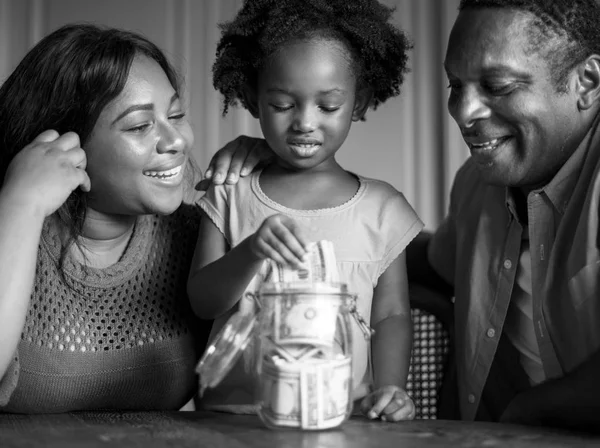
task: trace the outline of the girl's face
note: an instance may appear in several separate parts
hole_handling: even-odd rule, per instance
[[[259,76],[257,95],[258,116],[263,133],[269,145],[277,155],[281,165],[294,170],[311,170],[319,167],[324,168],[330,163],[334,163],[334,155],[346,138],[352,122],[360,119],[362,111],[356,97],[356,81],[349,54],[345,47],[335,40],[315,40],[294,42],[286,46],[271,57]]]
[[[87,169],[91,182],[91,190],[88,196],[88,205],[91,210],[106,215],[170,214],[181,204],[183,196],[183,179],[189,151],[193,143],[193,133],[185,115],[181,101],[161,67],[154,60],[139,55],[134,60],[124,89],[119,96],[105,107],[84,147],[87,157]]]

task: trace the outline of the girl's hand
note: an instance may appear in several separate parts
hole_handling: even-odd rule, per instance
[[[403,420],[411,420],[415,418],[416,409],[414,403],[405,390],[397,386],[392,385],[388,385],[375,390],[364,398],[361,403],[361,412],[369,418],[372,419],[380,418],[382,421],[395,422]]]
[[[250,238],[250,248],[255,255],[261,259],[265,259],[269,258],[282,265],[290,266],[297,269],[302,267],[302,264],[307,254],[306,248],[308,244],[302,235],[298,226],[292,219],[284,215],[276,214],[265,219],[259,229]]]
[[[274,154],[264,139],[242,135],[228,143],[222,148],[215,153],[210,162],[204,178],[196,187],[197,190],[207,190],[211,182],[218,185],[223,183],[234,184],[238,181],[240,176],[244,177],[248,175],[260,164],[267,161],[272,158]]]
[[[86,153],[81,149],[78,135],[71,132],[66,133],[61,136],[55,131],[50,130],[42,133],[15,156],[8,167],[1,192],[3,196],[20,205],[33,207],[34,212],[45,218],[57,210],[66,200],[72,191],[79,187],[86,192],[90,190],[90,179],[85,171],[86,165]]]

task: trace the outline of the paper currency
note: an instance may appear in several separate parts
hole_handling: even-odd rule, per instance
[[[261,399],[262,405],[259,412],[264,421],[272,426],[295,427],[311,430],[326,429],[336,427],[346,419],[349,411],[351,388],[351,358],[347,356],[336,359],[323,359],[311,358],[309,362],[297,363],[289,363],[285,359],[278,357],[265,360],[262,375]]]
[[[272,261],[268,267],[265,276],[265,282],[294,283],[299,282],[314,283],[318,282],[329,283],[338,283],[340,279],[337,267],[335,254],[332,242],[325,240],[311,243],[307,247],[308,259],[303,264],[302,269],[293,269],[289,267],[280,265]]]
[[[283,345],[296,345],[303,344],[330,347],[334,344],[338,315],[341,304],[339,300],[324,296],[304,294],[293,294],[282,300],[277,300],[274,304],[274,316],[273,339],[276,344]]]

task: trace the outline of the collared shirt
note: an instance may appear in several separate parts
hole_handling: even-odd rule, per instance
[[[516,278],[504,326],[504,331],[510,342],[518,351],[520,364],[528,378],[530,384],[535,385],[543,382],[546,378],[540,354],[533,318],[533,305],[531,263],[531,253],[529,247],[529,230],[525,228],[522,237],[520,257],[516,272]]]
[[[560,377],[573,370],[600,348],[600,254],[598,240],[600,200],[600,132],[595,128],[546,187],[532,192],[527,196],[527,209],[531,266],[532,320],[546,379]],[[429,246],[429,260],[438,273],[455,287],[456,355],[461,416],[468,421],[475,418],[485,384],[496,352],[515,285],[524,226],[518,219],[514,200],[507,188],[485,184],[472,160],[468,160],[458,172],[452,190],[449,214],[434,236]]]

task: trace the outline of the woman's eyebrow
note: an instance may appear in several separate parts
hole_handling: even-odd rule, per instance
[[[138,111],[142,110],[151,111],[154,109],[154,103],[144,103],[142,104],[136,104],[131,106],[126,109],[115,118],[111,124],[111,126],[113,125],[126,116],[134,111]],[[179,95],[176,93],[170,98],[170,106],[179,99]]]

